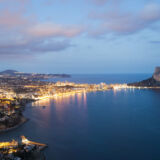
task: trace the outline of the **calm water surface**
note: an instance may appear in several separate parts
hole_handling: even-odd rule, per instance
[[[32,140],[48,144],[49,148],[45,150],[46,157],[50,160],[160,160],[160,90],[140,90],[136,89],[136,90],[109,91],[78,94],[67,97],[60,97],[54,100],[52,99],[40,101],[30,104],[26,107],[25,116],[31,119],[21,127],[8,133],[0,134],[0,141],[9,140],[12,138],[17,138],[21,135],[24,135]],[[97,83],[105,81],[103,82],[113,83],[132,82],[147,78],[151,75],[95,75],[89,76],[85,75],[81,76],[76,75],[69,81]],[[45,105],[45,108],[41,107]]]

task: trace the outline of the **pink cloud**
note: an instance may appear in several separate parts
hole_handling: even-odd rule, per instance
[[[83,27],[71,26],[64,26],[52,23],[38,23],[32,26],[33,27],[28,28],[28,33],[34,36],[39,37],[48,37],[46,36],[51,37],[51,36],[58,37],[74,37],[80,34],[84,31],[84,28]]]
[[[28,20],[23,17],[21,13],[17,12],[12,12],[8,10],[4,10],[0,12],[0,26],[3,26],[8,28],[17,27],[22,25],[26,25],[28,22]]]
[[[25,55],[42,54],[48,52],[57,52],[65,50],[70,47],[74,46],[68,39],[79,35],[83,33],[84,31],[84,27],[82,27],[75,25],[64,25],[58,24],[51,22],[42,23],[35,19],[31,18],[27,16],[25,10],[21,9],[12,10],[7,8],[6,10],[1,10],[0,13],[0,55],[4,57],[7,56],[14,57],[14,55],[18,56],[21,55],[27,56]],[[61,40],[58,39],[60,36]]]
[[[149,29],[151,25],[153,25],[155,22],[160,21],[160,6],[157,4],[147,4],[141,11],[134,13],[128,12],[128,13],[117,10],[113,12],[114,11],[100,13],[96,12],[92,12],[89,16],[91,19],[95,19],[99,21],[99,25],[91,31],[88,33],[99,36],[104,35],[108,33],[125,34],[131,34],[145,29]]]

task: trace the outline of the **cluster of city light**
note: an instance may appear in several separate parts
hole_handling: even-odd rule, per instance
[[[141,86],[129,86],[126,84],[114,84],[116,85],[112,85],[112,88],[115,90],[128,89],[159,89],[160,87],[154,87],[156,86],[151,87],[147,87],[143,86],[145,87]]]
[[[0,149],[3,148],[13,148],[17,146],[18,146],[18,142],[14,140],[10,141],[12,142],[1,142],[0,145]]]
[[[47,145],[35,142],[28,140],[25,136],[21,136],[22,142],[22,144],[29,145],[36,145],[41,146],[45,146]]]
[[[9,153],[13,153],[19,151],[17,149],[19,144],[18,141],[13,140],[10,142],[0,142],[0,149],[9,149],[8,152]],[[21,136],[21,140],[22,138],[21,142],[22,144],[27,145],[32,145],[43,146],[47,146],[45,144],[37,143],[38,142],[29,141],[25,136]]]
[[[131,88],[126,84],[115,84],[110,86],[114,89],[112,90],[118,90]]]
[[[35,85],[25,85],[24,88],[28,88],[32,89],[32,92],[26,93],[17,94],[12,91],[8,92],[4,90],[1,89],[0,92],[0,98],[7,98],[11,100],[14,100],[13,97],[21,98],[25,98],[37,100],[41,100],[51,98],[55,98],[63,96],[68,96],[73,95],[77,93],[87,92],[100,91],[104,91],[110,89],[116,90],[127,89],[137,89],[160,88],[160,87],[143,87],[129,86],[126,84],[111,84],[107,85],[106,83],[94,84],[80,84],[69,82],[58,82],[54,84],[49,84],[41,86]],[[70,88],[67,87],[69,86]],[[37,91],[38,90],[40,91]]]

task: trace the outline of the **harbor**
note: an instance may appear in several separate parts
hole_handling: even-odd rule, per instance
[[[21,141],[11,140],[13,141],[7,142],[0,142],[0,159],[9,160],[28,160],[32,159],[39,160],[45,160],[45,159],[44,155],[39,151],[41,151],[47,147],[47,146],[48,145],[35,142],[28,140],[25,136],[21,136]]]

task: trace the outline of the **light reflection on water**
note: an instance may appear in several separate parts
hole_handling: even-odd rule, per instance
[[[64,106],[74,102],[74,104],[76,100],[77,102],[77,104],[80,108],[82,105],[85,109],[87,104],[87,99],[86,92],[81,92],[79,93],[68,95],[56,97],[52,99],[45,99],[34,102],[32,104],[33,107],[43,107],[44,109],[49,106],[50,106],[52,100],[53,102],[54,100],[54,103],[57,109],[59,110],[63,109]]]
[[[37,109],[37,114],[35,115],[36,114],[32,115],[35,117],[33,117],[37,122],[41,119],[45,119],[46,120],[42,122],[43,126],[42,124],[43,127],[48,126],[47,123],[47,121],[50,121],[51,113],[51,108],[50,103],[51,105],[51,100],[49,99],[42,99],[44,100],[37,101],[32,103],[31,106],[36,109],[36,107],[39,107],[38,111]]]
[[[70,159],[83,160],[144,160],[160,159],[160,155],[159,151],[160,145],[160,90],[135,90],[106,91],[104,92],[80,93],[73,95],[58,97],[55,99],[49,99],[38,101],[27,106],[24,115],[31,119],[27,123],[13,131],[2,134],[0,134],[0,141],[10,140],[19,136],[24,135],[31,140],[48,144],[49,148],[44,151],[47,157],[47,160],[66,160]],[[123,76],[122,79],[126,79]]]
[[[37,111],[36,115],[34,115],[35,119],[37,119],[39,116],[41,119],[45,119],[45,122],[49,123],[51,120],[52,118],[50,117],[54,115],[50,114],[52,113],[51,108],[52,110],[54,106],[55,113],[54,117],[55,115],[57,119],[58,120],[62,122],[65,121],[65,116],[64,116],[68,110],[68,107],[71,106],[78,110],[79,113],[85,117],[82,118],[86,117],[87,107],[87,99],[86,92],[79,92],[81,93],[77,93],[69,95],[59,96],[55,98],[51,99],[45,99],[34,102],[31,104],[32,108],[39,108]],[[46,126],[48,127],[48,124],[44,124],[44,122],[41,123],[43,123],[43,127]],[[38,114],[38,117],[37,116]]]

